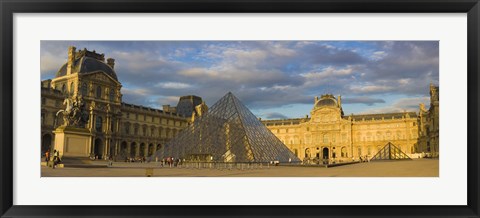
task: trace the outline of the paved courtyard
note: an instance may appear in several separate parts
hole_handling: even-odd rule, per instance
[[[255,169],[235,169],[185,168],[153,167],[153,177],[439,177],[439,159],[414,159],[414,160],[394,161],[381,161],[346,165],[328,168],[315,166],[263,166],[259,169],[258,165]],[[124,163],[114,163],[112,167],[103,167],[99,164],[95,167],[70,167],[53,169],[42,166],[41,173],[42,177],[146,177],[146,168],[150,168],[156,164]]]

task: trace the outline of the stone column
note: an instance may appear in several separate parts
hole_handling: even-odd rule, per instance
[[[93,135],[90,140],[91,140],[90,151],[91,152],[89,152],[91,156],[94,152],[95,142],[95,138]]]
[[[94,111],[92,110],[90,111],[89,122],[90,120],[88,127],[91,131],[92,130],[94,125]]]

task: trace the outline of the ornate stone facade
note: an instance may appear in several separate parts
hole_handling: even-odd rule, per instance
[[[183,116],[176,113],[122,102],[121,85],[114,70],[115,60],[110,58],[105,62],[104,54],[99,54],[94,51],[83,50],[77,51],[75,47],[68,47],[68,60],[59,70],[54,79],[42,81],[41,102],[42,153],[52,147],[54,138],[53,130],[63,123],[63,112],[56,117],[58,111],[66,107],[62,104],[66,98],[71,99],[82,98],[88,113],[88,123],[84,126],[91,132],[91,143],[90,154],[105,158],[109,156],[126,157],[139,157],[151,155],[167,141],[173,137],[190,122],[191,116]]]
[[[300,158],[307,163],[338,162],[356,160],[370,158],[374,155],[389,142],[391,142],[405,153],[409,155],[420,152],[419,147],[419,119],[416,112],[412,112],[356,115],[344,115],[340,95],[336,98],[332,95],[327,94],[320,97],[316,97],[314,101],[314,106],[310,113],[311,117],[293,119],[273,120],[266,120],[262,121],[266,126]],[[435,125],[438,130],[438,121]]]
[[[419,152],[423,152],[429,154],[433,157],[439,157],[439,87],[432,84],[430,86],[430,107],[427,111],[424,104],[420,104],[420,110],[418,120],[420,124],[419,133],[419,140],[417,150]]]

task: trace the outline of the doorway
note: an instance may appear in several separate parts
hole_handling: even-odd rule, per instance
[[[103,147],[102,140],[97,138],[95,141],[94,146],[94,150],[93,148],[94,154],[94,155],[98,157],[98,159],[102,159],[103,153]]]
[[[329,149],[325,147],[324,149],[323,147],[322,153],[322,157],[324,160],[328,160],[329,158]]]

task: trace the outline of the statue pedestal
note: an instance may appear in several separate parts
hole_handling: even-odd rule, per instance
[[[60,152],[60,157],[89,157],[91,152],[91,134],[86,128],[82,128],[67,126],[61,126],[56,129],[52,132],[55,134],[55,144],[54,149]]]

